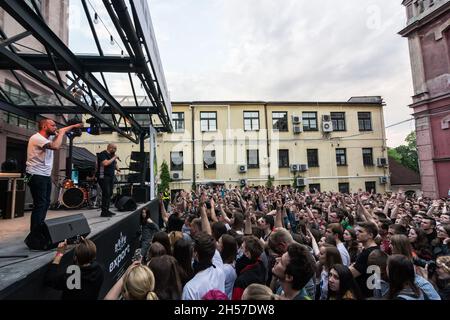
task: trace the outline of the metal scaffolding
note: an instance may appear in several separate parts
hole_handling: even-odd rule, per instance
[[[77,55],[54,33],[44,19],[35,0],[28,1],[0,0],[0,6],[26,31],[13,35],[6,35],[4,30],[0,30],[0,70],[8,70],[13,74],[29,99],[17,104],[0,85],[0,109],[31,119],[43,114],[88,114],[100,121],[104,127],[116,132],[137,144],[150,137],[149,122],[157,131],[172,132],[171,112],[172,108],[151,23],[147,2],[143,0],[128,1],[122,0],[103,0],[102,2],[125,48],[120,56],[106,56],[102,47],[86,0],[80,1],[99,55]],[[128,77],[132,91],[133,103],[125,102],[109,89],[106,73],[124,74]],[[17,72],[22,72],[50,90],[51,94],[47,96],[36,97],[21,80]],[[18,42],[28,37],[33,37],[45,48],[45,52],[20,52]],[[146,95],[143,99],[137,96],[133,76],[137,78]],[[159,125],[153,123],[153,115],[157,117]],[[142,122],[142,115],[148,115],[147,121]],[[94,73],[100,73],[100,78],[96,77]]]

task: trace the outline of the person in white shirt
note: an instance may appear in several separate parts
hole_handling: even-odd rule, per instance
[[[68,132],[76,128],[81,128],[83,124],[79,123],[58,129],[54,121],[50,119],[41,119],[38,124],[38,133],[31,136],[28,143],[27,152],[26,171],[28,183],[33,199],[33,210],[31,215],[30,232],[41,226],[45,220],[47,211],[50,204],[50,198],[52,185],[51,182],[51,176],[53,165],[53,151],[61,148],[64,135]]]
[[[216,241],[212,236],[204,232],[199,232],[194,238],[195,243],[194,248],[194,254],[195,258],[194,269],[195,276],[187,283],[183,289],[182,296],[182,300],[201,300],[210,290],[218,290],[225,293],[225,275],[223,271],[223,262],[221,257],[216,248]]]
[[[327,226],[326,232],[326,236],[331,235],[333,236],[336,242],[336,246],[340,253],[343,265],[348,266],[350,266],[350,262],[351,262],[350,256],[343,242],[343,237],[344,231],[342,225],[338,223],[332,223]]]

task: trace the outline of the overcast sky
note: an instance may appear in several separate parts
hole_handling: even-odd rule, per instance
[[[385,113],[386,126],[411,118],[410,104],[413,91],[407,40],[396,33],[406,25],[405,12],[400,0],[318,0],[314,1],[304,0],[148,0],[163,66],[172,101],[191,100],[347,101],[351,96],[372,95],[381,95],[386,102]],[[95,51],[93,45],[83,40],[82,33],[88,31],[81,18],[76,17],[76,9],[70,23],[79,29],[76,36],[71,35],[71,46],[82,52]],[[410,122],[387,129],[388,146],[396,146],[402,143],[407,134],[414,129],[414,122]],[[101,1],[90,0],[99,12],[103,12]],[[118,80],[115,88],[120,91],[122,87]],[[110,38],[105,29],[102,36]]]

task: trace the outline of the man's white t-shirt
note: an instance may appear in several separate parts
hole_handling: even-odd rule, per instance
[[[225,274],[223,270],[223,261],[217,249],[211,263],[214,265],[204,270],[199,272],[187,283],[183,289],[182,300],[201,300],[204,295],[211,290],[219,290],[225,293]]]
[[[225,275],[225,292],[230,300],[232,299],[232,294],[235,281],[237,277],[236,271],[234,266],[230,264],[224,264],[223,270]]]
[[[33,174],[45,176],[51,176],[52,169],[53,165],[53,150],[42,148],[47,144],[53,142],[46,138],[39,133],[35,133],[29,140],[27,149],[27,153],[26,172],[29,174]]]
[[[350,262],[351,262],[350,256],[346,248],[345,249],[345,245],[341,242],[342,243],[337,244],[337,249],[339,250],[343,264],[343,265],[348,266],[350,266]]]

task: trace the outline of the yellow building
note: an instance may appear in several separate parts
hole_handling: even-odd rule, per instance
[[[158,167],[164,159],[169,165],[172,179],[171,189],[191,189],[193,183],[202,184],[210,182],[235,186],[243,184],[254,185],[265,185],[270,177],[275,185],[293,185],[294,182],[306,188],[330,191],[355,192],[359,189],[367,190],[374,189],[378,192],[390,190],[383,112],[383,103],[381,97],[355,97],[346,102],[269,102],[247,101],[181,102],[173,102],[173,123],[175,131],[171,133],[162,133],[157,135],[157,151]],[[123,159],[129,159],[130,151],[138,151],[139,147],[114,135],[97,136],[96,141],[84,136],[82,145],[92,152],[103,151],[108,142],[117,141],[119,155]]]

